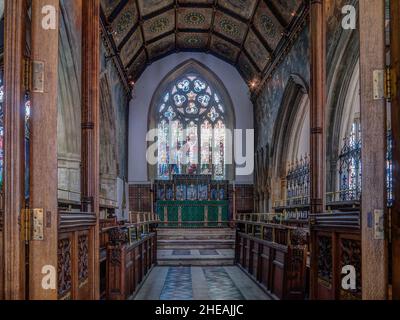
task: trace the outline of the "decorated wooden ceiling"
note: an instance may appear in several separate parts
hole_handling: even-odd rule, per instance
[[[134,80],[138,79],[148,64],[171,53],[179,51],[200,51],[213,54],[236,66],[243,77],[249,84],[262,78],[269,65],[271,65],[276,56],[277,51],[288,36],[294,23],[304,8],[303,0],[148,0],[101,0],[102,6],[102,18],[108,34],[119,57],[123,67],[128,76]]]

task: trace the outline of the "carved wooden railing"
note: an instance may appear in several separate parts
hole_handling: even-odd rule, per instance
[[[140,222],[142,223],[131,224],[112,230],[110,236],[110,242],[107,248],[107,299],[112,300],[126,300],[134,296],[147,276],[157,260],[157,238],[154,222]]]
[[[312,245],[311,250],[313,252],[311,264],[316,266],[316,271],[311,273],[314,293],[312,298],[319,299],[361,299],[361,232],[360,228],[361,222],[359,212],[339,212],[335,213],[327,213],[311,215],[310,220],[311,241]],[[343,267],[348,265],[354,266],[356,270],[356,290],[343,290],[341,284],[341,271]]]
[[[93,249],[94,247],[93,230],[96,225],[96,216],[92,213],[59,212],[58,219],[58,298],[64,300],[79,300],[91,298],[90,283],[93,279],[89,266],[94,255]]]
[[[273,297],[277,299],[305,299],[307,289],[306,276],[307,247],[308,239],[307,230],[302,228],[295,228],[287,226],[247,220],[237,220],[237,233],[235,259],[236,263],[244,270],[268,292]]]

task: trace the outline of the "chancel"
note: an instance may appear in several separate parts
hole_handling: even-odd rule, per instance
[[[0,300],[345,300],[400,300],[400,121],[400,37],[400,3],[396,0],[286,0],[0,0]],[[155,314],[189,316],[193,311],[185,307],[173,308],[164,304]],[[223,305],[213,308],[215,314],[241,314],[242,310]]]

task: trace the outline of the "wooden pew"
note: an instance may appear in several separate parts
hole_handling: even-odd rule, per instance
[[[121,226],[117,229],[111,230],[110,239],[107,249],[107,299],[112,300],[126,300],[134,296],[156,263],[157,257],[156,251],[157,249],[157,238],[154,221],[142,222]]]
[[[237,222],[237,235],[235,253],[235,262],[258,283],[267,292],[274,298],[284,300],[305,299],[307,292],[306,271],[308,238],[306,229],[297,228],[263,222],[258,222],[262,219],[237,220]]]

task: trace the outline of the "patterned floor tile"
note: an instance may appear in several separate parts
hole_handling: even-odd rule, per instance
[[[203,269],[207,282],[208,282],[209,294],[212,300],[246,300],[242,294],[223,267],[204,267]]]
[[[192,284],[191,267],[171,267],[168,272],[163,289],[160,296],[160,300],[193,300],[193,291]]]

